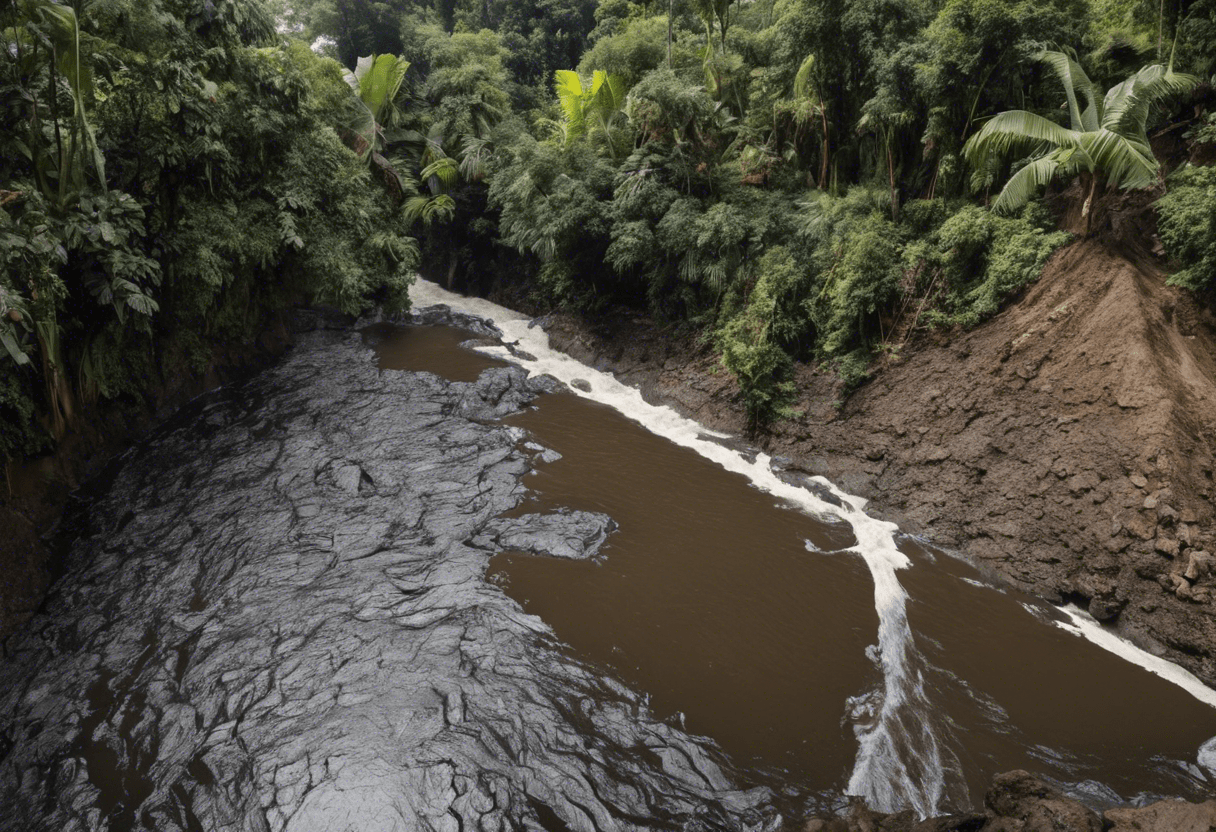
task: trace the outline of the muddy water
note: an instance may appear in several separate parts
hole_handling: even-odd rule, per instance
[[[870,571],[848,547],[856,543],[848,524],[824,522],[792,509],[697,454],[652,434],[614,410],[571,394],[543,396],[534,410],[508,420],[563,456],[526,479],[534,495],[516,514],[562,506],[608,513],[620,525],[597,564],[503,553],[491,562],[492,577],[580,655],[610,667],[629,684],[650,694],[655,709],[716,740],[741,763],[782,772],[791,782],[815,792],[844,790],[859,751],[848,713],[864,725],[881,685],[881,671],[866,654],[879,626]],[[1062,615],[1021,595],[989,586],[970,567],[903,537],[899,546],[913,564],[898,574],[908,594],[907,617],[917,647],[911,664],[930,707],[906,731],[933,735],[946,774],[940,809],[976,805],[993,774],[1019,767],[1077,787],[1098,802],[1154,794],[1200,797],[1212,788],[1194,765],[1199,744],[1216,734],[1216,710],[1180,688],[1051,624]],[[468,333],[429,327],[380,334],[381,367],[419,369],[465,380],[493,362],[485,356],[454,348]],[[913,780],[922,775],[914,760],[903,760]]]

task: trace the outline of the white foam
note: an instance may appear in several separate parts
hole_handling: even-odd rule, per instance
[[[1152,654],[1109,631],[1085,611],[1074,605],[1066,605],[1060,608],[1070,621],[1052,621],[1058,626],[1178,686],[1205,704],[1216,707],[1216,692],[1184,668]]]
[[[712,432],[668,407],[646,403],[639,391],[550,348],[547,333],[539,326],[529,327],[529,318],[481,299],[462,297],[419,278],[410,293],[416,309],[437,304],[493,321],[503,333],[503,341],[536,358],[523,360],[504,347],[482,347],[479,351],[526,367],[535,374],[549,374],[569,385],[578,378],[589,383],[590,391],[571,390],[578,395],[612,407],[651,432],[694,451],[729,471],[744,475],[755,486],[814,516],[841,519],[849,523],[858,542],[850,550],[863,558],[874,580],[876,608],[879,616],[878,661],[884,674],[881,707],[876,719],[855,729],[860,747],[847,792],[862,797],[876,811],[895,811],[911,807],[923,818],[935,814],[945,785],[945,766],[932,722],[906,611],[907,596],[895,573],[912,565],[895,544],[896,525],[866,516],[864,499],[841,492],[825,479],[815,478],[843,502],[843,508],[825,502],[806,489],[782,481],[770,468],[770,457],[760,453],[752,462],[736,451],[711,440]]]

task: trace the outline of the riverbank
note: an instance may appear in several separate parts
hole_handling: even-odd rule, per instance
[[[909,531],[959,552],[989,573],[1052,602],[1073,601],[1151,652],[1176,661],[1209,683],[1216,683],[1216,611],[1210,555],[1213,550],[1213,447],[1216,442],[1216,321],[1142,258],[1135,262],[1101,241],[1087,239],[1060,250],[1028,293],[999,316],[970,332],[929,333],[887,353],[871,381],[846,398],[834,373],[803,365],[796,369],[800,417],[779,422],[755,442],[770,454],[790,457],[792,465],[872,500],[874,512]],[[747,424],[735,383],[705,339],[676,334],[635,313],[616,312],[593,324],[566,313],[543,319],[554,347],[638,387],[653,401],[667,403],[710,427],[741,434]]]

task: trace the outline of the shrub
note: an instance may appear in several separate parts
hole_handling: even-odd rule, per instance
[[[756,283],[743,309],[729,320],[719,333],[718,341],[723,363],[738,379],[751,430],[755,430],[777,417],[786,416],[795,391],[790,379],[793,363],[787,348],[800,342],[810,325],[802,307],[802,300],[809,289],[810,279],[807,269],[799,268],[788,248],[776,247],[768,251],[758,263]]]
[[[930,320],[938,325],[972,327],[997,313],[1004,302],[1014,294],[1037,280],[1048,257],[1071,238],[1064,232],[1048,232],[1030,219],[1038,217],[1033,206],[1017,218],[1004,218],[975,206],[967,206],[945,221],[932,239],[930,256],[942,273],[945,295],[939,308],[930,313]]]
[[[1159,234],[1169,257],[1181,268],[1171,276],[1168,283],[1186,288],[1197,293],[1211,294],[1216,287],[1216,212],[1212,209],[1216,202],[1216,166],[1195,167],[1185,166],[1169,178],[1169,192],[1156,203]]]

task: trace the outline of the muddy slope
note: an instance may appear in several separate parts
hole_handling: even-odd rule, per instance
[[[868,384],[843,402],[833,377],[808,367],[797,368],[803,417],[780,424],[760,442],[770,453],[791,455],[798,466],[874,500],[877,512],[962,553],[1001,576],[1052,601],[1076,601],[1152,650],[1167,655],[1210,682],[1216,682],[1216,590],[1207,553],[1213,551],[1213,448],[1216,443],[1216,330],[1211,319],[1149,266],[1139,266],[1097,240],[1073,243],[1055,255],[1038,282],[1011,308],[973,332],[929,337],[901,349]],[[555,346],[591,364],[613,370],[655,399],[671,403],[709,426],[741,432],[745,422],[730,374],[720,368],[711,347],[660,330],[641,317],[622,315],[593,327],[570,316],[555,315],[544,322]]]

